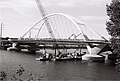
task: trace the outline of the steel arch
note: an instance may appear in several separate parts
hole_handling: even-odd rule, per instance
[[[29,31],[25,33],[22,37],[23,37],[35,26],[39,23],[43,21],[47,18],[48,18],[48,20],[52,17],[57,15],[62,16],[66,18],[72,22],[75,26],[81,33],[82,35],[85,35],[80,26],[81,25],[83,25],[92,31],[92,32],[98,36],[100,36],[98,34],[91,29],[84,23],[80,21],[74,17],[66,14],[60,13],[54,13],[47,15],[43,18],[41,19],[32,26]],[[83,36],[83,37],[84,37],[85,36]]]
[[[54,13],[50,14],[41,19],[40,21],[44,20],[45,18],[49,18],[48,19],[53,16],[57,15],[62,16],[66,18],[71,21],[82,34],[84,34],[84,33],[80,27],[78,26],[82,25],[86,25],[85,24],[81,22],[77,19],[76,18],[66,14],[60,13]]]

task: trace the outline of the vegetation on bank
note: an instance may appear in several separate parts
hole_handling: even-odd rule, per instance
[[[16,73],[7,73],[5,70],[1,71],[0,72],[0,81],[43,81],[43,77],[35,76],[34,77],[33,73],[28,73],[28,75],[26,76],[29,76],[24,79],[20,76],[24,76],[24,74],[26,70],[20,65],[19,64],[19,68],[14,72]]]
[[[106,24],[107,26],[107,30],[109,34],[110,36],[111,34],[111,40],[110,38],[111,42],[111,46],[113,50],[113,53],[117,55],[116,61],[117,61],[116,65],[118,65],[116,66],[120,68],[120,0],[112,0],[110,4],[105,6],[107,7],[107,14],[109,17],[109,22],[108,20]]]

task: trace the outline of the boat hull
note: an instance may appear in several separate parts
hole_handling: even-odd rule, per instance
[[[51,59],[45,58],[36,58],[37,61],[51,61]]]
[[[78,60],[82,60],[82,57],[77,57],[79,58],[56,58],[56,61],[69,61],[72,60],[70,61]]]
[[[82,60],[89,60],[95,62],[104,62],[105,61],[105,57],[103,56],[97,55],[93,55],[87,54],[82,56]]]

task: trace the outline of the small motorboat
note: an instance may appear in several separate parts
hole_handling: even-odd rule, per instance
[[[16,51],[18,49],[15,47],[10,47],[6,49],[9,51]]]

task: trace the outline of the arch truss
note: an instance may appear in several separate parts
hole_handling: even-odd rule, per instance
[[[45,24],[46,23],[46,19],[47,17],[47,22],[49,22],[52,28],[51,27],[52,31],[52,35],[53,33],[55,37],[53,38],[57,39],[79,39],[88,40],[95,39],[100,40],[104,40],[106,39],[99,34],[95,32],[88,26],[84,23],[77,19],[69,15],[68,15],[61,13],[54,13],[49,15],[48,15],[40,20],[31,27],[22,37],[23,38],[38,38],[36,39],[41,38],[51,38],[53,37],[50,37],[50,33],[49,33]]]

